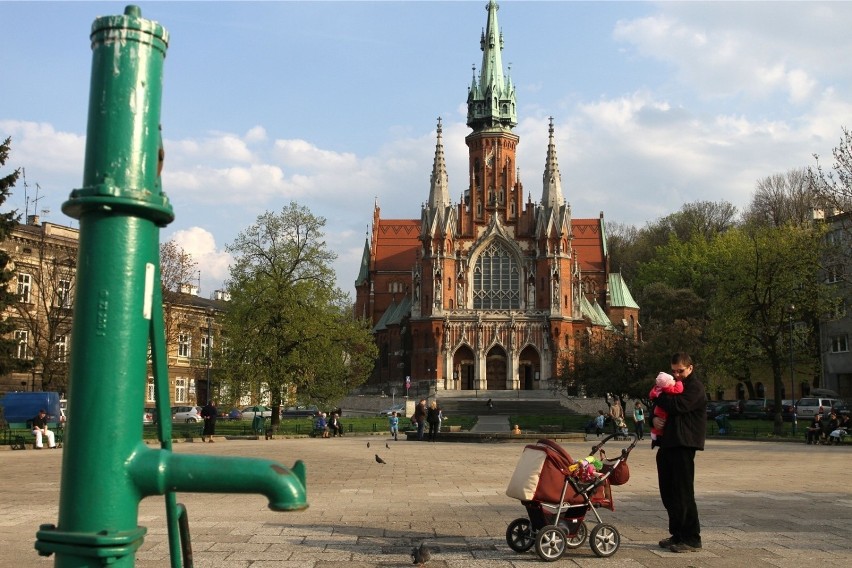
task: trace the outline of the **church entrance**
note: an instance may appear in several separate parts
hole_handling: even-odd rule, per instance
[[[506,390],[507,362],[506,352],[496,345],[488,353],[486,360],[486,388],[489,390]]]
[[[533,390],[535,386],[536,373],[540,372],[540,358],[538,352],[531,346],[527,346],[521,353],[519,359],[519,388],[523,390]]]
[[[466,346],[461,346],[455,353],[453,359],[453,372],[455,376],[457,388],[464,390],[475,390],[474,371],[474,355],[470,348]]]

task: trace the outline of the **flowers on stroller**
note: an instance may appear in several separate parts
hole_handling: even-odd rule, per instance
[[[588,539],[592,550],[599,557],[611,557],[620,547],[620,535],[615,527],[602,521],[597,508],[601,507],[615,510],[610,486],[625,484],[629,479],[627,457],[638,441],[635,435],[628,435],[629,444],[616,459],[607,459],[603,446],[617,436],[613,433],[594,445],[588,457],[575,462],[561,446],[546,438],[525,446],[506,491],[507,496],[520,500],[527,512],[527,516],[516,519],[507,526],[506,535],[507,544],[517,552],[525,552],[534,546],[540,558],[546,561],[556,561],[568,550],[578,548]],[[585,522],[585,516],[591,510],[597,523],[589,532]]]

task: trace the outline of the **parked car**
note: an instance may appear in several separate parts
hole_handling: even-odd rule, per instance
[[[145,408],[143,412],[143,424],[154,424],[154,409]]]
[[[290,418],[313,417],[317,416],[319,413],[318,407],[314,405],[298,405],[284,408],[281,413],[282,418]]]
[[[268,407],[261,405],[255,405],[253,406],[247,406],[241,409],[241,419],[248,420],[254,419],[256,415],[260,415],[264,418],[272,417],[272,409]]]
[[[752,399],[746,400],[743,406],[741,416],[742,418],[751,419],[765,419],[767,415],[769,400],[765,398],[759,398],[757,399]]]
[[[805,397],[796,402],[796,408],[799,418],[812,418],[815,414],[828,412],[835,404],[841,404],[844,402],[838,399],[818,397]]]
[[[729,418],[734,418],[739,417],[741,409],[739,401],[712,401],[707,403],[707,419],[712,420],[721,414],[725,414],[729,416]]]
[[[384,410],[382,410],[377,414],[380,416],[390,416],[393,412],[397,412],[398,416],[404,416],[405,412],[405,403],[400,403],[392,406]]]
[[[781,403],[782,405],[782,420],[786,422],[792,422],[793,416],[795,412],[795,407],[792,400],[787,399],[783,399]],[[770,400],[767,405],[767,412],[766,419],[770,420],[774,420],[775,414],[774,406],[774,401]]]
[[[195,406],[176,406],[172,408],[172,422],[198,422],[202,421],[201,414],[201,407]]]

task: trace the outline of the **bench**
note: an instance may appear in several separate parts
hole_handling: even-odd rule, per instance
[[[448,425],[450,426],[446,426],[447,431],[450,432],[460,432],[462,427],[460,426],[462,425]]]
[[[32,427],[26,422],[10,422],[2,431],[3,445],[8,445],[14,450],[23,450],[27,449],[27,444],[32,443],[35,448],[35,436],[32,432]],[[48,428],[54,432],[54,439],[57,447],[62,447],[62,441],[63,431],[58,423],[48,423]]]

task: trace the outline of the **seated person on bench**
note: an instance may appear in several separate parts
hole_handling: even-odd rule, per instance
[[[35,447],[37,449],[43,449],[43,437],[47,437],[49,448],[56,448],[54,432],[50,431],[48,428],[48,421],[46,412],[44,409],[40,409],[38,415],[32,419],[33,429],[32,431],[36,438]]]
[[[823,432],[822,415],[817,413],[808,427],[806,433],[806,440],[807,444],[819,444]]]

